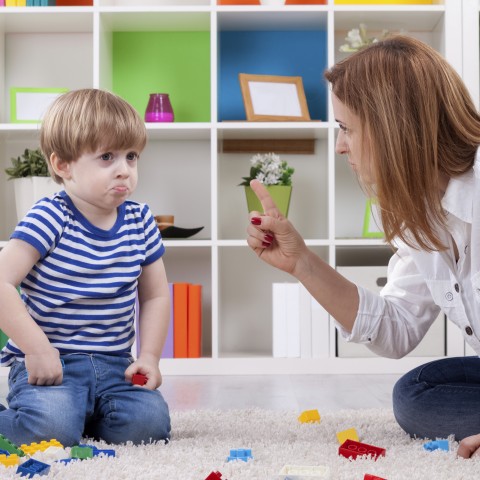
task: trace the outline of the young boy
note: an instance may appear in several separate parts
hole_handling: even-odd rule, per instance
[[[165,249],[149,206],[127,200],[137,186],[137,162],[146,142],[145,123],[128,103],[111,93],[94,89],[67,92],[57,99],[45,115],[41,129],[41,148],[47,160],[52,177],[65,190],[35,204],[16,228],[10,240],[0,253],[0,328],[11,338],[0,355],[2,366],[10,366],[8,408],[0,412],[0,433],[17,445],[55,438],[65,446],[78,444],[83,435],[116,444],[130,441],[137,443],[169,439],[170,433],[169,409],[158,388],[162,382],[159,361],[168,328],[169,310],[169,290],[162,257]],[[138,291],[141,350],[136,361],[131,357],[131,347],[134,340],[135,299]],[[143,387],[132,384],[132,376],[137,373],[144,374],[149,379]],[[15,289],[21,285],[22,299]]]

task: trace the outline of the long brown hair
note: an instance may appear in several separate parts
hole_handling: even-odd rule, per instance
[[[438,228],[445,226],[445,216],[441,203],[440,189],[442,176],[453,177],[466,172],[472,167],[480,140],[480,118],[466,87],[457,73],[439,53],[427,45],[413,38],[399,35],[376,43],[342,60],[325,73],[325,77],[332,85],[332,91],[338,99],[360,118],[363,128],[364,138],[368,138],[370,146],[370,161],[376,184],[365,188],[375,195],[381,210],[381,218],[386,239],[390,244],[396,236],[412,247],[430,251],[445,249],[438,235]]]

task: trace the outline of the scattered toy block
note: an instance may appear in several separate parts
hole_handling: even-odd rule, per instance
[[[25,456],[25,454],[22,450],[9,440],[7,438],[0,434],[0,449],[5,450],[11,454],[13,453],[16,454],[21,457]]]
[[[251,449],[231,449],[229,457],[227,457],[227,462],[231,461],[240,460],[246,462],[250,459],[254,460],[251,453]]]
[[[365,480],[388,480],[371,474],[365,474],[364,479]]]
[[[321,418],[317,409],[312,409],[314,410],[307,410],[302,412],[298,418],[298,420],[302,423],[319,423]]]
[[[1,464],[7,467],[14,466],[18,465],[20,460],[18,455],[16,454],[0,454],[0,464]]]
[[[148,380],[146,376],[142,374],[134,374],[132,377],[132,384],[142,386],[146,384]]]
[[[341,445],[347,440],[353,440],[358,442],[359,438],[355,428],[351,428],[337,433],[336,435],[340,445]]]
[[[111,449],[98,449],[96,446],[92,445],[79,445],[80,447],[84,447],[91,448],[94,457],[103,455],[104,456],[108,456],[115,457],[116,455],[115,450]]]
[[[72,459],[79,459],[83,460],[85,459],[92,458],[93,456],[93,450],[91,447],[83,446],[75,446],[71,448],[70,454]]]
[[[432,451],[439,449],[445,451],[449,451],[450,449],[449,441],[446,439],[442,439],[444,440],[440,440],[430,441],[428,442],[423,445],[425,450]]]
[[[16,473],[22,476],[28,476],[26,477],[31,478],[37,475],[47,475],[50,469],[50,465],[38,461],[34,459],[30,459],[18,466]]]
[[[279,471],[279,480],[294,480],[298,479],[307,480],[321,480],[330,479],[330,469],[325,466],[306,466],[290,465],[286,465]]]
[[[380,456],[385,456],[386,450],[382,448],[352,440],[346,440],[339,448],[339,454],[347,458],[355,459],[360,456],[370,456],[376,460]]]
[[[212,472],[204,479],[207,480],[222,480],[222,474],[218,471],[214,472]]]
[[[55,446],[49,446],[45,451],[38,450],[30,457],[45,463],[50,463],[70,457],[65,449],[61,447]]]
[[[30,444],[22,444],[20,447],[23,452],[27,455],[31,456],[38,451],[44,451],[48,448],[53,446],[58,447],[63,449],[63,445],[55,439],[51,439],[50,441],[41,441],[40,443],[34,442]]]

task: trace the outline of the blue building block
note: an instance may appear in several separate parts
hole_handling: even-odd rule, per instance
[[[447,440],[434,440],[436,441],[431,441],[424,444],[424,449],[425,449],[429,451],[433,451],[439,449],[447,451],[449,451],[449,441]]]
[[[231,449],[229,457],[226,458],[228,462],[237,460],[241,460],[245,462],[246,462],[250,459],[254,460],[251,453],[251,449]]]
[[[110,449],[98,449],[96,446],[92,445],[85,445],[81,444],[80,447],[88,447],[92,449],[93,457],[98,456],[102,454],[105,456],[109,456],[114,457],[116,456],[115,451],[116,450]]]
[[[47,475],[50,469],[50,465],[44,463],[33,459],[30,459],[25,462],[22,465],[18,466],[16,473],[22,476],[26,476],[31,479],[34,475]]]

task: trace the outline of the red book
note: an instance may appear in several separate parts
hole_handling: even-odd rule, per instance
[[[174,320],[174,358],[188,358],[188,347],[187,349],[188,341],[188,283],[174,283],[173,286],[174,291],[173,298]]]
[[[202,301],[201,297],[202,293],[202,286],[190,284],[188,290],[188,358],[197,358],[201,357],[201,340],[202,318]]]

